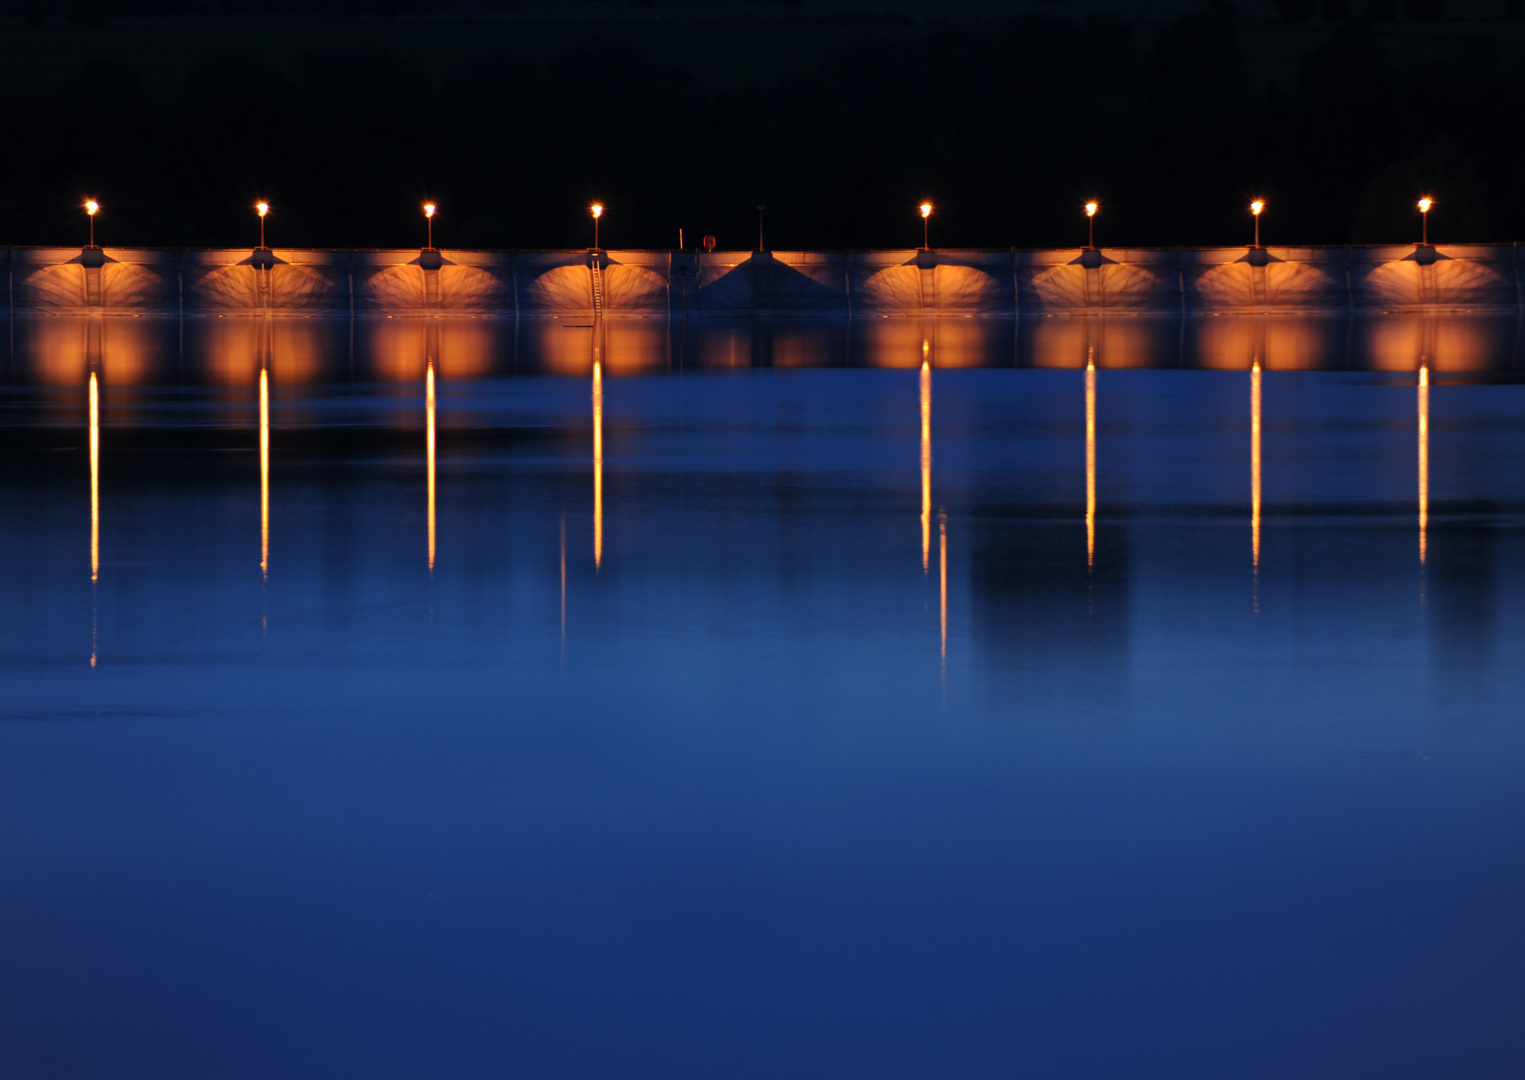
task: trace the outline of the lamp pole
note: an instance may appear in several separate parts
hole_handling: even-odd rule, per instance
[[[767,209],[765,205],[759,204],[756,208],[758,212],[759,230],[758,251],[764,250],[763,212]]]
[[[1254,247],[1260,248],[1259,220],[1265,206],[1264,200],[1256,199],[1250,205],[1250,211],[1254,219],[1255,236]]]
[[[425,203],[423,207],[423,211],[426,218],[428,243],[427,241],[427,250],[433,250],[432,237],[432,220],[437,210],[436,204],[431,203]]]
[[[88,218],[89,224],[90,247],[95,248],[93,232],[94,218],[99,209],[99,204],[95,199],[90,199],[83,205]]]
[[[599,220],[605,208],[600,204],[595,203],[589,208],[593,219],[595,231],[595,238],[594,251],[600,250],[598,237],[599,231]]]
[[[1428,213],[1434,203],[1430,197],[1424,197],[1419,200],[1417,205],[1421,214],[1422,224],[1422,245],[1428,246],[1427,235],[1427,219]]]
[[[929,250],[929,217],[933,210],[933,205],[929,202],[925,202],[919,205],[919,211],[923,220],[924,230],[924,237],[923,250]]]
[[[255,208],[260,221],[260,249],[266,249],[265,234],[265,220],[270,208],[268,202],[261,201],[256,204]]]
[[[1088,221],[1088,247],[1094,249],[1094,220],[1099,208],[1097,201],[1091,201],[1086,203],[1084,208]]]

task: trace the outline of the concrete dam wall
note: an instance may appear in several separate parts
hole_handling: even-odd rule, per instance
[[[10,315],[459,315],[501,317],[976,316],[1141,314],[1471,311],[1523,311],[1519,244],[1502,245],[1364,246],[1243,249],[893,250],[852,252],[476,251],[245,249],[9,248],[5,252]]]

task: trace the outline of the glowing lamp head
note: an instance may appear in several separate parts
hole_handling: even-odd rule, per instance
[[[268,214],[270,208],[268,203],[261,201],[256,204],[255,207],[258,216],[262,218]]]
[[[99,211],[99,205],[97,201],[90,199],[84,204],[84,208],[88,216],[93,216]]]
[[[920,215],[924,218],[928,218],[933,210],[933,206],[929,202],[920,204],[919,209]]]
[[[427,218],[431,218],[435,215],[437,208],[435,204],[431,203],[426,203],[423,207],[424,214]]]
[[[1084,210],[1088,217],[1094,217],[1099,209],[1098,203],[1094,201],[1085,204]]]
[[[1263,201],[1256,199],[1250,205],[1250,210],[1252,215],[1259,216],[1262,212],[1265,205]]]
[[[591,214],[595,219],[601,217],[601,216],[605,208],[600,204],[595,203],[590,208]]]
[[[1428,197],[1424,197],[1419,200],[1417,205],[1419,210],[1422,214],[1427,213],[1431,208],[1433,204],[1433,200]]]

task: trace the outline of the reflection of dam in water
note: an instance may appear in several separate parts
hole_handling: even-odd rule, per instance
[[[253,386],[263,369],[277,385],[332,380],[421,380],[431,363],[438,378],[452,380],[534,372],[589,377],[597,357],[603,376],[613,378],[658,371],[820,367],[939,368],[1010,367],[1081,369],[1159,368],[1416,371],[1426,366],[1433,376],[1513,369],[1521,353],[1522,321],[1517,314],[1396,313],[1383,314],[968,318],[743,319],[431,318],[278,318],[116,316],[65,318],[18,316],[7,326],[7,376],[12,382],[78,385],[91,370],[113,383],[183,382]]]
[[[248,315],[394,315],[443,314],[503,317],[915,316],[940,314],[982,316],[1370,311],[1519,310],[1523,307],[1518,245],[1449,245],[1277,248],[864,251],[860,252],[480,251],[435,252],[277,249],[258,258],[248,250],[93,249],[89,259],[73,248],[11,248],[6,251],[9,314]]]

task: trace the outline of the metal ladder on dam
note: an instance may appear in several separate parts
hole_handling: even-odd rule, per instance
[[[591,259],[591,272],[594,319],[601,319],[603,304],[603,277],[598,254],[594,253]]]

